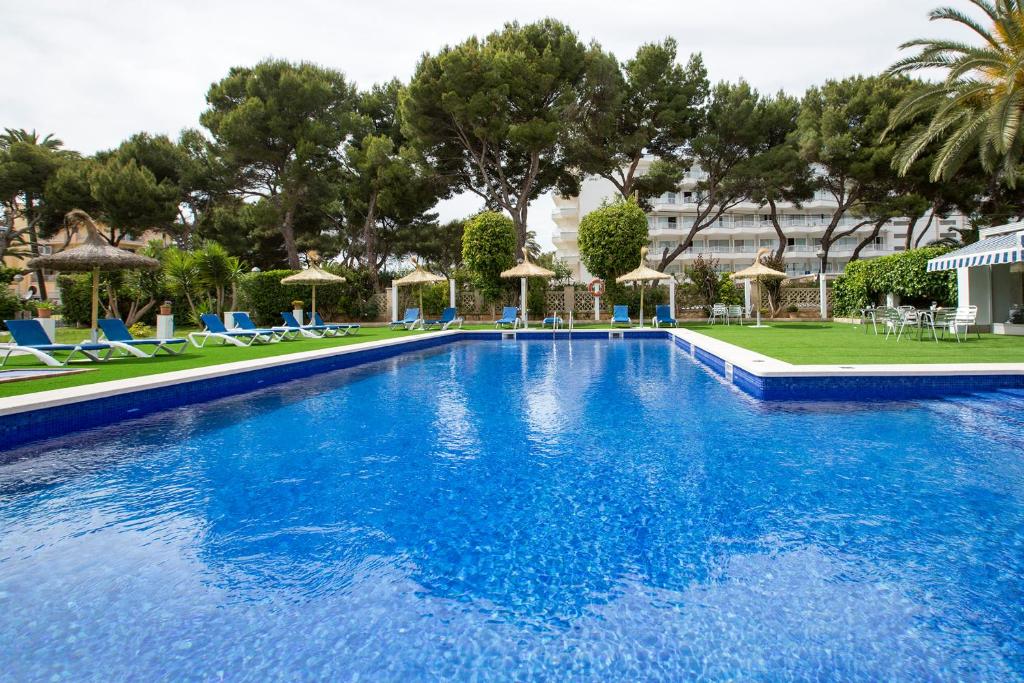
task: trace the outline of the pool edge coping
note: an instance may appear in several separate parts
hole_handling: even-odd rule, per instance
[[[542,337],[553,334],[549,330],[445,330],[387,339],[371,340],[344,345],[213,365],[23,394],[0,398],[0,417],[53,408],[176,385],[213,379],[344,355],[409,344],[419,341],[451,338],[455,341],[476,336],[494,337],[498,333]],[[666,339],[674,338],[715,357],[727,365],[730,376],[736,368],[759,378],[925,377],[1024,376],[1024,363],[829,365],[796,365],[684,328],[588,328],[577,333],[589,337],[613,332],[628,337],[663,333]],[[567,331],[559,330],[558,337],[566,337]]]

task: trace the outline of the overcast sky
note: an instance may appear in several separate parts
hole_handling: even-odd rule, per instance
[[[927,22],[927,13],[942,0],[732,0],[670,0],[655,2],[565,2],[522,0],[516,2],[375,0],[360,2],[225,0],[103,1],[1,0],[0,78],[5,90],[0,102],[0,127],[27,128],[58,135],[68,147],[87,153],[113,147],[138,130],[175,136],[184,127],[197,126],[208,86],[223,77],[232,65],[249,65],[269,57],[315,62],[341,70],[361,87],[396,76],[407,81],[420,55],[473,34],[483,35],[511,20],[525,22],[550,15],[571,25],[584,41],[595,40],[624,61],[643,43],[672,35],[683,53],[702,52],[712,81],[744,78],[761,91],[785,90],[795,94],[830,77],[879,72],[895,60],[900,42],[919,36],[949,35],[949,29]],[[549,247],[551,199],[541,198],[531,210],[530,224]],[[442,218],[458,217],[477,209],[477,202],[467,197],[441,206]],[[949,4],[967,6],[963,0],[949,0]]]

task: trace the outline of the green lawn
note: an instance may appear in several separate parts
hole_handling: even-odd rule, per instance
[[[898,343],[893,336],[886,340],[884,335],[865,334],[862,328],[840,323],[796,322],[792,323],[771,323],[769,328],[753,329],[748,326],[726,325],[686,324],[687,328],[792,364],[844,364],[1024,362],[1024,337],[982,334],[980,340],[972,333],[967,342],[957,343],[950,335],[936,343],[930,339],[917,342],[916,333],[909,339],[906,335]]]
[[[0,383],[0,397],[14,396],[28,393],[161,373],[325,348],[394,337],[421,334],[421,332],[392,331],[385,328],[364,328],[358,334],[337,338],[312,339],[304,338],[294,341],[284,341],[273,344],[244,347],[209,345],[199,350],[190,345],[180,356],[169,356],[162,353],[152,359],[125,358],[102,363],[72,363],[73,368],[89,368],[88,372],[50,378]],[[77,343],[88,337],[88,330],[65,328],[58,328],[57,341],[63,343]],[[5,367],[45,367],[29,355],[10,358]],[[178,334],[185,336],[189,330],[177,330]]]

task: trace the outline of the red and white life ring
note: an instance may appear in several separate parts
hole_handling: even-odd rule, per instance
[[[604,281],[598,278],[594,278],[588,285],[588,290],[595,298],[603,295],[605,291],[605,285]]]

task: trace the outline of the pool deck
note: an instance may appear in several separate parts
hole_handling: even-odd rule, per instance
[[[551,339],[551,330],[449,330],[314,350],[0,398],[0,451],[31,441],[116,422],[175,407],[203,402],[321,373],[468,339]],[[572,338],[583,339],[659,337],[669,339],[696,361],[745,393],[764,400],[905,400],[1001,389],[1024,389],[1024,363],[848,365],[793,365],[687,329],[587,329],[572,332]],[[557,336],[564,339],[569,333],[559,330]]]

